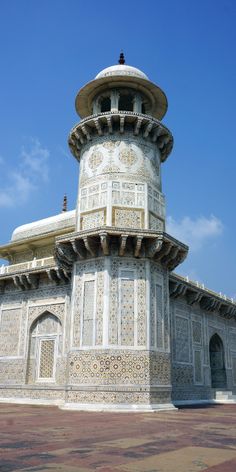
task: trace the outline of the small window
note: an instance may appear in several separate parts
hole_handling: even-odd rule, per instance
[[[101,100],[101,112],[106,112],[111,110],[111,101],[110,97],[106,97]]]
[[[122,94],[124,95],[120,95],[119,102],[118,110],[125,111],[133,111],[133,96],[128,94]]]
[[[142,114],[146,114],[146,107],[144,103],[142,103],[142,107],[141,110]]]

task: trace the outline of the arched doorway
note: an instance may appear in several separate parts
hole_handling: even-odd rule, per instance
[[[50,312],[45,312],[38,318],[37,318],[31,327],[30,331],[28,356],[27,375],[27,383],[42,382],[56,382],[56,369],[57,359],[60,353],[62,330],[61,324],[58,318]]]
[[[224,350],[223,343],[221,339],[218,334],[214,334],[211,338],[209,347],[210,351],[210,358],[211,378],[211,382],[212,388],[219,388],[223,389],[227,387],[226,375],[224,357]]]

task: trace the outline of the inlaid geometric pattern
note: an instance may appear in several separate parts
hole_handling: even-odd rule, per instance
[[[168,354],[144,351],[140,352],[136,350],[108,350],[103,352],[95,351],[91,353],[87,351],[82,351],[70,355],[69,364],[69,379],[70,383],[80,385],[126,385],[126,386],[135,384],[142,385],[148,385],[149,382],[154,385],[158,384],[163,385],[169,385],[170,381],[170,377],[169,358]],[[118,399],[118,394],[113,387],[109,394],[109,402],[117,403]],[[93,403],[98,401],[97,393],[91,392],[91,399]],[[85,391],[85,400],[88,399],[89,392]],[[132,390],[129,394],[132,399]],[[140,395],[140,402],[142,400]]]
[[[164,229],[164,222],[160,219],[153,215],[149,212],[149,228],[153,230],[159,231]]]
[[[95,169],[101,164],[103,160],[103,155],[101,151],[95,150],[91,155],[89,158],[88,163],[89,167],[94,170]]]
[[[82,342],[83,346],[89,346],[93,345],[94,320],[94,313],[95,305],[94,307],[95,299],[95,280],[84,281],[84,286],[83,309],[83,327]]]
[[[118,227],[133,228],[142,228],[143,226],[143,215],[142,211],[139,210],[123,209],[114,208],[113,224]]]
[[[193,319],[192,324],[192,329],[193,343],[200,344],[201,344],[202,337],[201,328],[201,322],[195,321]]]
[[[83,214],[81,218],[81,228],[82,230],[89,229],[97,227],[102,226],[105,224],[105,219],[104,210],[99,210],[101,211],[95,211],[87,214]]]
[[[1,314],[0,329],[0,356],[18,356],[18,348],[20,337],[21,312],[20,307],[19,309],[3,310]]]
[[[131,147],[126,147],[126,148],[121,150],[119,154],[119,158],[122,163],[129,167],[133,165],[137,159],[135,152],[133,151]]]
[[[176,360],[180,362],[189,362],[190,349],[189,348],[189,324],[188,319],[184,318],[180,316],[176,316],[175,319],[175,333],[176,355]]]
[[[163,306],[163,289],[161,285],[157,284],[156,285],[156,320],[157,340],[157,347],[159,348],[163,348],[164,346],[164,338],[163,334],[164,322],[163,317],[164,313]]]
[[[126,278],[128,279],[121,279],[121,291],[120,298],[121,304],[120,308],[121,316],[121,339],[120,341],[121,345],[127,345],[132,346],[134,343],[134,315],[135,317],[134,308],[134,280]]]
[[[150,341],[152,348],[157,349],[162,349],[169,350],[169,319],[168,298],[167,285],[168,283],[165,272],[159,265],[155,263],[151,263],[151,279],[150,316]]]
[[[80,345],[83,321],[83,310],[85,310],[86,317],[90,316],[92,308],[91,305],[87,306],[87,303],[91,304],[91,300],[94,300],[96,312],[94,317],[95,325],[92,331],[95,332],[95,345],[101,345],[103,336],[103,323],[104,301],[104,259],[98,259],[93,261],[78,262],[76,266],[75,289],[75,296],[73,306],[73,319],[72,346],[78,348]],[[94,281],[96,275],[96,301],[94,298],[94,293],[90,299],[83,299],[83,295],[84,281],[85,283],[85,290],[87,294],[90,290],[90,295],[95,288]],[[85,273],[87,278],[89,272],[91,280],[84,280],[84,275]],[[91,332],[87,335],[91,336]],[[93,282],[89,283],[86,282]]]
[[[111,263],[111,271],[110,294],[109,292],[110,300],[109,323],[108,327],[109,345],[118,345],[120,341],[120,318],[118,315],[120,308],[121,300],[119,294],[120,286],[119,279],[123,277],[124,274],[135,274],[134,278],[136,278],[136,292],[131,295],[131,299],[128,300],[127,310],[132,311],[132,308],[128,308],[129,306],[133,306],[134,297],[136,298],[137,322],[134,326],[134,330],[135,334],[132,338],[132,346],[134,343],[134,339],[137,339],[137,346],[145,346],[146,342],[147,323],[146,322],[146,278],[145,263],[140,261],[134,261],[124,258],[117,258],[113,257]],[[132,291],[132,280],[128,290]],[[124,312],[125,308],[123,307],[123,314]],[[124,298],[122,304],[124,305]],[[125,284],[128,281],[124,281]]]
[[[52,378],[53,376],[54,362],[54,358],[55,340],[49,339],[47,340],[41,340],[40,347],[40,359],[39,374],[39,378]]]
[[[201,351],[199,350],[194,350],[194,379],[195,383],[202,383],[202,360]]]

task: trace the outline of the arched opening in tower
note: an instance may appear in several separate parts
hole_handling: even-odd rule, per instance
[[[110,97],[104,97],[101,101],[101,112],[107,112],[111,110],[111,101]]]
[[[133,96],[129,94],[121,94],[119,100],[118,110],[123,111],[133,111]]]

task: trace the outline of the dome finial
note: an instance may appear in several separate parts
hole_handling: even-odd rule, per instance
[[[65,193],[63,200],[62,212],[66,212],[67,210],[67,196]]]
[[[120,65],[124,65],[125,64],[125,60],[123,51],[121,51],[119,58],[118,64],[119,63]]]

